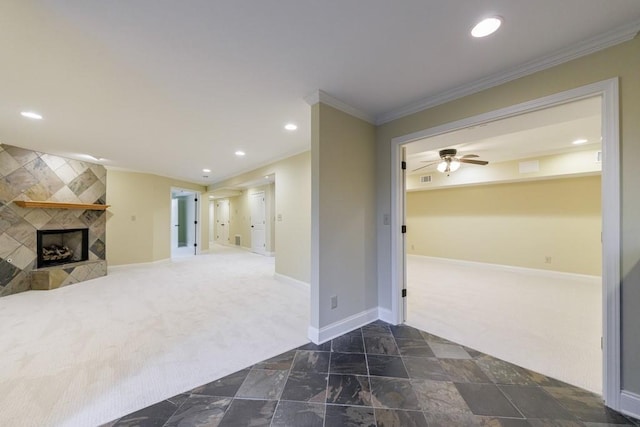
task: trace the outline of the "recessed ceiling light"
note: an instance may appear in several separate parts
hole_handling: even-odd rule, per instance
[[[201,172],[208,173],[212,171],[209,169],[205,168],[201,170],[203,171]]]
[[[586,139],[577,139],[573,141],[572,144],[577,145],[583,144],[589,141]]]
[[[24,111],[20,113],[23,117],[25,117],[33,119],[40,120],[43,118],[42,115],[39,114],[35,112],[29,111]]]
[[[284,126],[286,130],[292,131],[297,129],[297,125],[296,125],[292,123],[289,123]]]
[[[240,157],[245,156],[246,153],[243,151],[239,151],[241,150],[237,151],[236,150],[235,155]]]
[[[474,26],[471,32],[471,36],[478,38],[485,37],[497,31],[500,26],[502,22],[502,18],[497,16],[492,17],[484,19]]]

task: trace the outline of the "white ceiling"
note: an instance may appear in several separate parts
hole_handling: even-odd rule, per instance
[[[406,155],[408,172],[420,174],[436,170],[437,165],[432,163],[440,158],[438,152],[441,148],[454,148],[458,150],[457,155],[474,154],[478,155],[480,160],[485,160],[494,163],[562,153],[593,148],[601,146],[601,97],[593,97],[499,120],[482,125],[462,129],[413,142],[407,145]],[[586,144],[574,145],[573,140],[586,139]],[[470,168],[483,167],[475,165],[461,165]]]
[[[0,142],[67,156],[91,155],[104,158],[107,166],[154,173],[208,184],[310,148],[310,113],[304,97],[320,89],[357,109],[373,121],[384,121],[480,82],[494,81],[509,72],[580,45],[585,53],[594,40],[611,40],[623,30],[635,32],[640,28],[640,0],[399,0],[345,0],[341,2],[298,0],[147,0],[125,1],[83,0],[4,0],[0,6]],[[504,17],[503,29],[486,39],[473,39],[467,34],[477,19],[494,13]],[[36,123],[18,116],[22,110],[36,110],[45,116]],[[282,128],[286,122],[298,123],[299,129],[292,133]],[[238,148],[248,153],[243,159],[233,155]],[[205,179],[201,168],[213,169]]]

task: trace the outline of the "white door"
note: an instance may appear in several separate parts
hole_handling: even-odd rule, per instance
[[[251,250],[256,253],[265,254],[266,244],[265,209],[265,197],[264,192],[261,192],[252,194],[250,199],[251,219]]]
[[[217,207],[216,232],[216,242],[223,244],[229,244],[229,200],[223,200],[218,202],[217,201],[216,209]]]

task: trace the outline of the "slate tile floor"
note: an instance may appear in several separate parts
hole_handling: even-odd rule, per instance
[[[377,321],[321,345],[308,344],[146,408],[104,425],[112,427],[263,426],[321,427],[346,426],[402,427],[467,426],[508,427],[532,426],[569,427],[640,426],[640,422],[627,418],[604,407],[599,396],[405,325],[393,326]]]

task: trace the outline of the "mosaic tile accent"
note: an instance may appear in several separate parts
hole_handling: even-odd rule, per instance
[[[53,289],[106,275],[107,268],[105,243],[106,219],[105,211],[53,209],[38,209],[22,208],[13,203],[17,200],[29,200],[80,203],[106,203],[106,170],[104,166],[61,157],[0,143],[0,297],[32,289]],[[63,266],[50,267],[36,270],[36,229],[68,229],[72,228],[89,228],[89,261]]]

